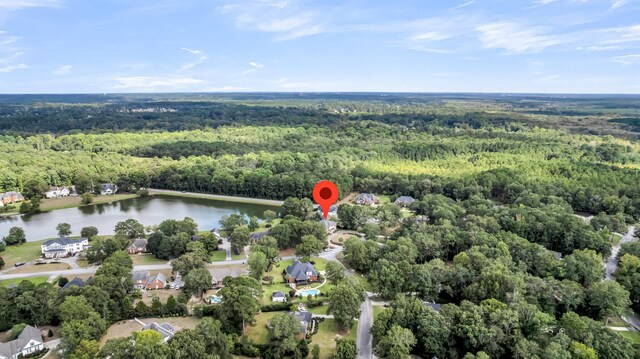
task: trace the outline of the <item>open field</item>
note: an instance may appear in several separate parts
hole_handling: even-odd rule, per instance
[[[0,252],[0,256],[4,258],[5,264],[5,268],[12,267],[15,263],[22,262],[27,262],[35,260],[41,256],[41,247],[42,241],[38,241],[36,242],[29,242],[21,244],[16,245],[6,246],[5,252]]]
[[[109,327],[107,331],[100,340],[100,345],[103,346],[107,340],[117,338],[129,337],[133,332],[141,330],[142,326],[134,320],[127,320],[125,321],[118,322]],[[176,326],[176,330],[178,331],[182,329],[192,329],[196,327],[200,320],[195,317],[170,317],[168,318],[149,318],[141,319],[142,322],[147,323],[155,322],[162,323],[166,322],[172,325]]]
[[[313,335],[311,344],[308,346],[311,348],[317,344],[320,348],[320,358],[329,358],[336,348],[336,339],[339,338],[344,337],[355,340],[357,332],[357,321],[349,331],[345,333],[340,331],[336,322],[334,319],[325,319],[320,325],[317,333]]]
[[[617,333],[628,339],[634,344],[640,344],[640,333],[631,331],[622,331]]]
[[[10,286],[14,284],[17,285],[24,280],[30,281],[31,282],[37,285],[38,284],[46,282],[49,277],[50,276],[33,276],[35,277],[21,278],[4,280],[0,281],[0,286]]]
[[[151,254],[147,253],[143,253],[139,254],[135,254],[129,256],[131,257],[134,266],[145,265],[149,265],[162,264],[167,263],[167,260],[160,259],[154,258],[156,257]]]
[[[170,296],[173,296],[176,300],[181,290],[169,289],[161,289],[159,290],[152,290],[142,293],[142,301],[147,305],[151,306],[154,298],[157,298],[164,304]],[[134,305],[135,307],[135,302]]]
[[[386,310],[386,308],[381,306],[373,306],[373,311],[374,321],[375,321],[380,313],[381,313]]]
[[[41,200],[40,207],[41,211],[49,211],[57,209],[71,208],[75,207],[86,206],[80,202],[82,201],[79,196],[68,196],[59,198],[45,199]],[[127,199],[139,197],[137,194],[114,194],[116,195],[94,196],[93,201],[90,205],[106,203]]]

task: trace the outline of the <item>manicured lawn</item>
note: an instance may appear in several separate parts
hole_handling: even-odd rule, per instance
[[[50,276],[33,276],[35,277],[21,278],[12,279],[4,280],[0,281],[0,286],[9,286],[13,284],[19,285],[18,284],[25,280],[29,281],[37,285],[38,284],[46,282],[49,277]]]
[[[324,305],[322,306],[311,308],[309,308],[308,311],[314,314],[323,315],[327,315],[328,305]]]
[[[231,256],[232,258],[232,260],[246,259],[246,257],[244,251],[239,254],[237,254],[237,255],[232,252]]]
[[[622,236],[617,234],[612,234],[611,241],[613,245],[617,245],[620,241],[622,238]]]
[[[629,331],[625,332],[623,331],[621,332],[616,332],[619,334],[624,337],[628,339],[634,344],[640,344],[640,333],[636,332]]]
[[[272,302],[272,296],[273,292],[280,291],[286,293],[288,293],[291,288],[287,285],[284,283],[275,283],[275,281],[274,280],[274,284],[268,285],[263,285],[263,293],[262,304],[271,304]]]
[[[269,334],[268,330],[267,325],[270,319],[279,314],[283,314],[285,312],[268,312],[266,313],[260,313],[256,315],[256,325],[246,327],[245,334],[250,338],[257,344],[268,344],[269,340]]]
[[[76,262],[77,265],[82,268],[85,268],[89,266],[88,260],[86,259],[78,259]]]
[[[378,204],[382,205],[383,204],[387,204],[391,202],[390,197],[389,195],[375,195],[377,196],[379,200]]]
[[[627,327],[628,325],[628,324],[618,317],[613,317],[608,319],[608,326],[615,327]],[[606,323],[606,318],[603,322],[603,325],[605,321]]]
[[[81,202],[80,196],[75,197],[69,196],[67,197],[58,198],[50,199],[43,199],[40,204],[40,209],[43,211],[51,211],[49,210],[68,208],[84,206]],[[139,196],[136,194],[114,194],[116,195],[94,196],[93,201],[90,205],[95,204],[107,203],[126,199],[135,198]]]
[[[5,263],[5,268],[12,267],[15,263],[22,262],[29,262],[41,257],[41,248],[42,241],[36,242],[29,242],[17,245],[6,246],[5,252],[0,252],[0,256],[4,259]]]
[[[143,265],[147,265],[162,264],[167,263],[167,260],[155,258],[156,257],[152,254],[148,253],[144,253],[140,254],[134,254],[130,255],[131,258],[134,266]]]
[[[309,345],[310,351],[316,343],[320,348],[320,358],[328,358],[335,352],[336,344],[336,339],[341,337],[337,323],[334,319],[325,319],[320,325],[317,333],[313,335],[311,344]],[[357,333],[357,321],[348,333],[343,333],[344,337],[355,340]]]
[[[211,255],[210,260],[212,262],[224,261],[226,258],[226,251],[224,250],[219,250],[217,251],[216,251]]]

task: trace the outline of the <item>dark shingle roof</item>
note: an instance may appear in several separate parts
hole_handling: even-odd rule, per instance
[[[61,288],[61,290],[65,290],[73,286],[82,287],[86,284],[83,280],[77,277],[70,281]]]
[[[286,273],[293,277],[297,281],[302,281],[309,279],[308,271],[313,275],[317,275],[317,272],[313,265],[308,262],[301,263],[297,258],[294,263],[286,268]]]
[[[300,323],[300,332],[306,334],[308,329],[308,325],[311,323],[312,319],[312,313],[308,312],[290,312],[287,314],[293,315]]]
[[[407,196],[400,196],[395,200],[394,204],[399,205],[409,205],[413,203],[415,201],[413,197]]]
[[[286,297],[285,293],[280,291],[275,291],[277,292],[273,292],[272,297],[273,298],[282,298]]]

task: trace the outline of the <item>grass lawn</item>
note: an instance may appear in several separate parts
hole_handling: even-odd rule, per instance
[[[636,332],[628,331],[626,332],[622,331],[617,333],[624,337],[628,339],[634,344],[640,344],[640,333]]]
[[[49,199],[43,199],[40,204],[41,211],[48,211],[58,209],[77,207],[84,206],[81,202],[80,196],[75,197],[71,196],[66,197],[57,198]],[[116,195],[94,196],[93,201],[90,205],[95,204],[99,204],[112,202],[126,199],[135,198],[139,196],[136,194],[114,194]]]
[[[0,256],[2,256],[5,262],[5,268],[12,267],[15,263],[22,262],[29,262],[41,257],[41,247],[42,241],[38,241],[36,242],[29,242],[21,244],[6,246],[5,252],[0,252]]]
[[[87,259],[78,259],[76,262],[77,265],[82,268],[86,268],[90,265],[89,264]]]
[[[379,200],[378,204],[383,205],[383,204],[387,204],[391,202],[390,196],[388,195],[375,195],[377,196]]]
[[[324,305],[322,306],[311,308],[309,308],[308,311],[314,314],[323,315],[327,315],[328,305]]]
[[[237,254],[237,255],[232,252],[231,254],[232,260],[246,259],[245,252],[243,251],[239,254]]]
[[[268,321],[275,316],[279,314],[283,314],[285,312],[267,312],[265,313],[260,313],[255,316],[256,322],[256,326],[250,326],[246,327],[245,332],[246,336],[253,340],[256,344],[268,344],[269,340],[268,335],[269,335],[267,325]]]
[[[618,234],[612,234],[611,241],[613,245],[617,245],[619,243],[622,238],[622,236]]]
[[[156,257],[155,256],[149,253],[144,253],[140,254],[134,254],[130,255],[131,258],[134,266],[142,265],[146,265],[163,264],[167,263],[167,260],[154,258]]]
[[[328,358],[335,352],[336,344],[335,338],[344,337],[355,340],[357,333],[357,321],[348,333],[340,333],[337,323],[334,319],[325,319],[320,325],[317,333],[313,335],[311,344],[309,345],[310,351],[316,343],[320,348],[320,358]]]
[[[620,317],[611,317],[610,319],[609,317],[608,324],[606,325],[613,327],[627,327],[628,325],[627,323],[623,321]],[[603,322],[603,325],[605,321],[606,323],[606,318]]]
[[[268,230],[272,228],[278,224],[283,220],[279,218],[276,218],[271,222],[269,227],[267,227],[268,223],[265,221],[264,220],[260,221],[258,229],[257,229],[253,232],[262,232]]]
[[[0,281],[0,286],[9,286],[13,284],[19,285],[18,284],[25,280],[29,281],[37,285],[38,284],[46,282],[49,277],[50,276],[36,276],[32,277],[24,278],[9,279]]]
[[[64,263],[50,263],[52,264],[28,265],[27,265],[16,268],[10,272],[11,274],[30,273],[36,273],[48,271],[54,271],[70,269],[71,268],[68,264]]]
[[[386,308],[382,306],[375,306],[375,305],[371,307],[373,307],[373,310],[374,322],[376,318],[377,320],[378,315],[387,309],[388,308]]]
[[[210,260],[212,262],[224,261],[226,258],[226,251],[224,250],[219,250],[217,251],[216,251],[211,255]]]
[[[100,346],[103,346],[107,340],[115,338],[121,338],[130,336],[133,332],[141,330],[142,326],[134,320],[127,320],[125,321],[118,322],[109,327],[107,331],[100,340]],[[140,320],[148,324],[148,323],[155,322],[162,323],[166,322],[172,325],[176,326],[176,331],[183,329],[194,329],[201,320],[195,317],[168,317],[166,318],[145,318]]]
[[[156,297],[164,304],[170,296],[172,296],[177,299],[178,295],[180,294],[180,290],[172,289],[162,289],[158,290],[152,290],[142,293],[142,301],[149,306],[152,306],[154,297]],[[134,305],[138,303],[134,303]]]

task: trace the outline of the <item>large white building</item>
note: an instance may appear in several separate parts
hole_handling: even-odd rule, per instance
[[[62,237],[61,238],[45,241],[41,246],[41,251],[45,258],[56,258],[65,257],[82,251],[89,247],[88,239],[84,238],[77,239],[73,239]]]
[[[70,191],[69,188],[65,187],[50,187],[45,193],[45,197],[48,198],[54,198],[65,197],[70,195]]]
[[[0,359],[15,359],[39,352],[44,349],[43,339],[40,330],[34,327],[27,325],[18,337],[17,339],[6,343],[0,343]]]

